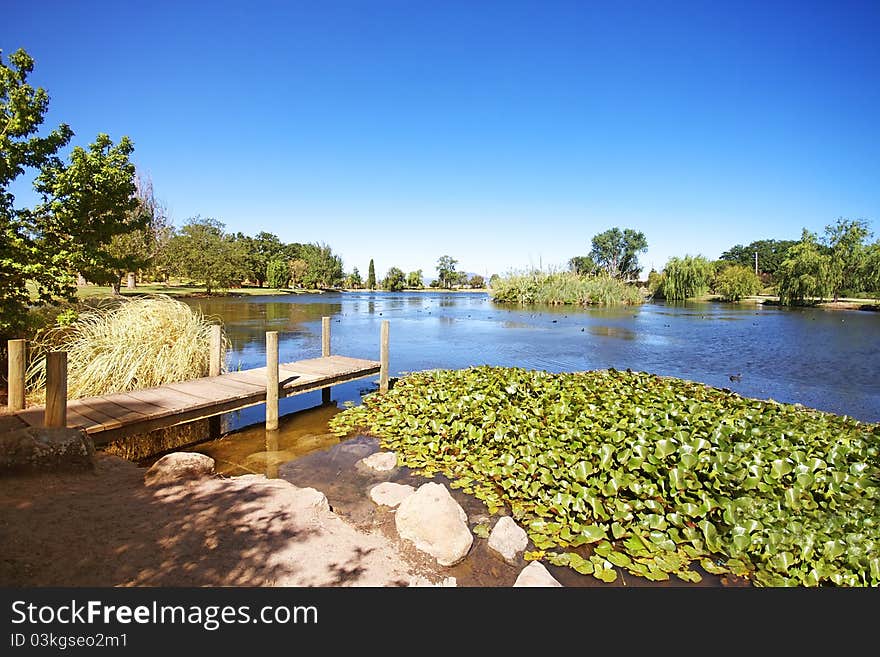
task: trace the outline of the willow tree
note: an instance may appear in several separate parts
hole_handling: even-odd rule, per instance
[[[785,305],[799,305],[811,300],[822,300],[832,293],[834,286],[834,275],[831,256],[823,252],[816,235],[804,229],[801,240],[789,249],[786,258],[781,264],[778,271],[778,294],[781,303]]]
[[[703,295],[707,292],[714,275],[714,265],[701,255],[694,256],[686,255],[682,258],[674,257],[669,259],[664,269],[662,283],[662,295],[668,300],[682,300]]]

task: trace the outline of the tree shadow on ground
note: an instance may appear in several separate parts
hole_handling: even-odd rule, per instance
[[[206,488],[199,486],[146,487],[143,483],[144,468],[99,454],[95,473],[0,476],[0,585],[16,587],[51,586],[262,586],[296,574],[295,561],[267,558],[297,542],[305,541],[313,531],[306,523],[294,522],[290,512],[265,503],[272,492],[260,486]]]

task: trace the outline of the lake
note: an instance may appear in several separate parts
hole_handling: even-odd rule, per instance
[[[353,292],[300,295],[187,299],[187,303],[208,315],[222,318],[232,345],[227,364],[234,370],[265,365],[265,331],[278,331],[281,362],[321,356],[321,317],[330,315],[332,353],[379,360],[380,322],[390,321],[390,376],[431,368],[461,368],[482,364],[519,367],[557,372],[605,368],[630,369],[677,377],[728,388],[744,396],[795,403],[876,423],[880,418],[880,313],[742,304],[654,302],[635,307],[602,308],[524,307],[496,304],[484,293],[430,291],[413,293]],[[358,402],[362,393],[375,389],[375,380],[367,379],[333,387],[334,403]],[[262,405],[226,417],[227,430],[263,422]],[[320,405],[319,391],[280,401],[282,414]]]

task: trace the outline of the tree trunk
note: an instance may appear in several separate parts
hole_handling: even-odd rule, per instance
[[[121,279],[118,278],[111,283],[111,287],[113,296],[121,296]]]

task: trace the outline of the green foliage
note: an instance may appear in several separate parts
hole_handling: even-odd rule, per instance
[[[135,166],[129,159],[134,149],[130,140],[124,136],[116,146],[107,134],[99,134],[88,150],[77,146],[71,152],[69,166],[56,159],[51,163],[43,166],[33,185],[43,200],[36,210],[37,214],[51,218],[51,225],[44,230],[46,241],[65,254],[72,271],[81,273],[88,280],[101,285],[118,285],[125,274],[146,264],[135,252],[113,247],[113,238],[132,233],[142,233],[148,229],[151,219],[148,207],[138,199]]]
[[[621,230],[616,227],[598,234],[592,238],[591,247],[589,258],[598,268],[602,269],[611,277],[623,280],[630,280],[637,279],[641,270],[638,261],[638,254],[646,251],[649,245],[643,233],[632,229]]]
[[[367,281],[366,285],[367,289],[372,290],[376,289],[376,279],[374,261],[373,259],[370,259],[369,264]]]
[[[653,269],[649,273],[647,281],[647,290],[649,295],[654,296],[662,297],[663,291],[664,278],[663,274]]]
[[[472,288],[477,289],[481,289],[485,287],[485,280],[483,276],[475,274],[468,280],[468,285]]]
[[[569,270],[577,274],[586,276],[596,274],[600,269],[590,256],[575,256],[568,261]]]
[[[404,289],[406,285],[406,278],[404,273],[401,269],[392,266],[386,273],[386,277],[382,280],[382,288],[391,291],[399,291]]]
[[[266,280],[270,288],[279,289],[287,288],[290,278],[290,273],[288,264],[284,259],[276,258],[269,261],[267,267]]]
[[[240,241],[244,260],[245,274],[248,279],[255,282],[260,288],[268,279],[268,271],[269,263],[276,259],[283,259],[284,246],[276,235],[261,230],[255,237],[246,236],[241,233],[236,234],[236,240]]]
[[[525,528],[537,550],[528,555],[611,582],[620,571],[654,580],[700,581],[698,566],[715,575],[731,573],[749,578],[756,586],[874,586],[880,585],[880,542],[876,539],[880,505],[878,441],[880,426],[797,406],[745,398],[693,382],[643,373],[608,370],[558,374],[520,369],[482,366],[461,370],[428,370],[403,377],[389,392],[367,395],[361,404],[332,417],[330,427],[340,437],[361,429],[378,437],[384,449],[395,450],[401,463],[426,476],[444,475],[465,492],[485,502],[491,513],[509,513]]]
[[[349,275],[345,279],[345,287],[351,289],[360,289],[363,285],[363,281],[357,267],[355,267]]]
[[[406,287],[413,289],[418,289],[424,287],[422,276],[422,270],[421,269],[414,271],[410,272],[407,276],[406,283]]]
[[[341,258],[333,253],[331,248],[323,243],[303,244],[300,258],[306,262],[307,268],[302,278],[302,283],[305,287],[315,289],[325,289],[339,286],[343,281],[343,264]]]
[[[68,125],[62,124],[45,136],[36,135],[48,110],[49,96],[45,89],[32,87],[28,82],[28,76],[33,71],[34,61],[23,49],[10,54],[8,65],[3,61],[0,49],[0,162],[0,339],[13,337],[26,326],[28,307],[32,301],[27,284],[32,281],[37,302],[48,302],[60,296],[72,297],[75,291],[68,265],[67,253],[47,239],[45,232],[51,225],[51,217],[16,206],[11,184],[29,168],[39,169],[57,164],[56,153],[70,141],[73,133]]]
[[[490,277],[489,282],[489,287],[491,288],[495,288],[501,280],[501,276],[497,273],[493,273]]]
[[[880,298],[880,239],[867,247],[866,249],[861,277],[866,290],[870,290],[876,298]]]
[[[831,294],[833,288],[832,275],[832,257],[822,252],[816,236],[805,229],[800,242],[789,248],[787,257],[782,263],[778,271],[778,292],[781,303],[787,305],[799,305],[811,300],[821,300]]]
[[[547,273],[539,271],[534,271],[527,273],[513,273],[496,280],[492,287],[492,296],[494,301],[524,304],[544,304],[605,305],[636,304],[641,303],[643,299],[635,287],[624,282],[604,275],[590,276],[580,276],[572,272]]]
[[[449,290],[458,280],[456,269],[458,261],[450,256],[444,255],[439,258],[436,268],[438,273],[438,286]]]
[[[224,232],[224,224],[212,218],[202,218],[197,216],[189,219],[170,241],[168,247],[168,257],[172,273],[204,284],[207,294],[218,288],[228,288],[239,283],[245,275],[245,258],[241,242]]]
[[[674,257],[669,259],[664,269],[662,283],[662,295],[668,300],[682,300],[700,296],[706,293],[714,276],[714,267],[707,259],[700,255],[694,256],[687,255],[682,258]]]
[[[853,290],[862,288],[863,284],[862,276],[867,252],[866,240],[870,237],[871,233],[866,222],[862,220],[849,220],[841,217],[837,219],[835,223],[825,227],[826,243],[830,257],[829,281],[834,299],[838,299],[841,289]]]
[[[722,300],[737,301],[745,297],[757,294],[761,288],[761,282],[752,269],[739,265],[732,265],[722,269],[715,279],[714,288],[716,293],[720,295]]]
[[[755,253],[758,253],[758,271],[775,276],[790,247],[798,242],[793,240],[781,240],[767,239],[754,241],[747,246],[739,245],[734,246],[720,256],[721,260],[741,265],[754,271]]]
[[[294,288],[302,288],[305,284],[304,282],[310,265],[304,260],[300,258],[296,258],[288,261],[289,285]]]

